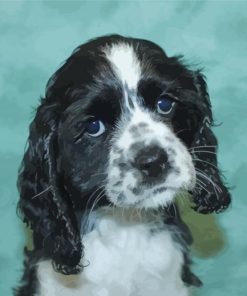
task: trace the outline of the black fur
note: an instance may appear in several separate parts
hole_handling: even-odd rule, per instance
[[[217,164],[216,154],[217,148],[217,141],[211,129],[212,121],[211,107],[204,77],[199,71],[194,72],[183,65],[180,57],[168,57],[160,47],[148,41],[113,35],[98,38],[78,47],[55,74],[48,81],[45,98],[42,98],[34,119],[30,126],[28,144],[19,173],[18,186],[20,193],[20,200],[18,206],[23,219],[32,229],[34,234],[34,254],[41,252],[43,257],[51,258],[55,269],[59,272],[66,274],[74,274],[81,271],[80,260],[83,255],[83,248],[80,236],[80,218],[86,207],[90,207],[93,201],[88,198],[96,188],[101,187],[104,176],[90,177],[95,173],[102,172],[106,164],[109,144],[114,126],[121,112],[119,98],[122,94],[120,85],[108,63],[101,52],[103,46],[122,41],[132,44],[143,66],[147,60],[153,65],[151,69],[146,62],[147,78],[139,83],[138,93],[144,98],[146,104],[150,109],[154,109],[154,99],[164,91],[171,93],[179,99],[179,104],[169,120],[173,129],[190,150],[195,159],[195,166],[211,178],[211,181],[198,173],[197,177],[203,181],[205,189],[201,188],[192,193],[195,204],[195,210],[204,213],[217,212],[227,207],[230,201],[230,196],[227,189],[223,184]],[[88,118],[92,115],[101,118],[106,124],[108,132],[103,135],[100,141],[87,137],[83,132]],[[183,275],[183,280],[189,284],[200,284],[189,271],[189,261],[185,253],[186,262]],[[34,282],[32,269],[27,264],[25,268],[24,281]],[[22,287],[16,295],[32,295],[33,283],[27,286],[28,293]],[[204,153],[200,146],[215,146],[207,148],[208,152]],[[100,202],[107,204],[107,197]],[[216,183],[217,187],[213,186],[212,182]]]

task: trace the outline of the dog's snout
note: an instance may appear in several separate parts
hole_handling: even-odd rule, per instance
[[[168,162],[167,164],[168,158],[167,154],[164,150],[157,146],[153,146],[151,147],[147,147],[139,151],[137,155],[133,164],[133,166],[141,172],[143,176],[150,178],[153,178],[161,176],[165,171],[167,168]]]

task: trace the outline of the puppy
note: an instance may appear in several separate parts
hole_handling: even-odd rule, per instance
[[[26,252],[25,268],[21,286],[15,290],[16,295],[63,296],[77,295],[124,296],[168,295],[179,296],[189,295],[188,285],[200,286],[201,282],[190,270],[189,247],[192,241],[189,230],[181,220],[175,202],[175,198],[191,198],[195,210],[204,214],[223,211],[230,204],[230,195],[222,180],[217,164],[217,141],[211,129],[213,121],[210,102],[204,77],[199,71],[193,71],[184,66],[180,57],[170,57],[157,45],[149,41],[113,35],[94,39],[78,47],[48,82],[45,97],[41,99],[35,118],[31,124],[28,143],[19,174],[18,185],[20,193],[19,210],[23,219],[33,230],[34,249]]]

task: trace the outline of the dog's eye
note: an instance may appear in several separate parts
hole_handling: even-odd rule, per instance
[[[171,97],[166,95],[166,96],[159,97],[157,101],[157,109],[158,113],[163,114],[169,114],[172,110],[175,104],[175,102]]]
[[[99,136],[105,132],[105,127],[102,121],[98,120],[94,118],[92,119],[88,122],[88,123],[86,127],[86,130],[87,134],[93,137],[95,137]]]

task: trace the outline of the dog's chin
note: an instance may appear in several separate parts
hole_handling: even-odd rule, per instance
[[[155,209],[162,207],[167,207],[174,201],[176,196],[182,192],[187,191],[193,191],[196,184],[196,173],[192,161],[180,168],[179,173],[171,169],[169,173],[159,177],[146,180],[138,175],[134,175],[131,171],[121,179],[116,172],[108,177],[105,189],[109,201],[117,207],[132,208]]]
[[[191,175],[185,180],[179,180],[176,185],[175,179],[174,181],[168,183],[174,184],[173,186],[167,185],[167,182],[163,182],[149,186],[145,185],[133,186],[130,185],[123,189],[117,190],[109,190],[109,186],[106,186],[107,199],[113,204],[118,207],[130,208],[155,209],[168,207],[171,203],[175,201],[176,196],[189,192],[194,190],[196,183],[196,179],[192,171]]]
[[[162,185],[152,189],[143,190],[141,195],[133,195],[133,193],[128,190],[124,192],[120,192],[117,197],[108,195],[108,200],[113,204],[118,207],[124,208],[128,208],[151,209],[157,209],[161,207],[167,207],[172,202],[173,202],[177,194],[179,194],[182,190],[182,188],[168,188]]]

